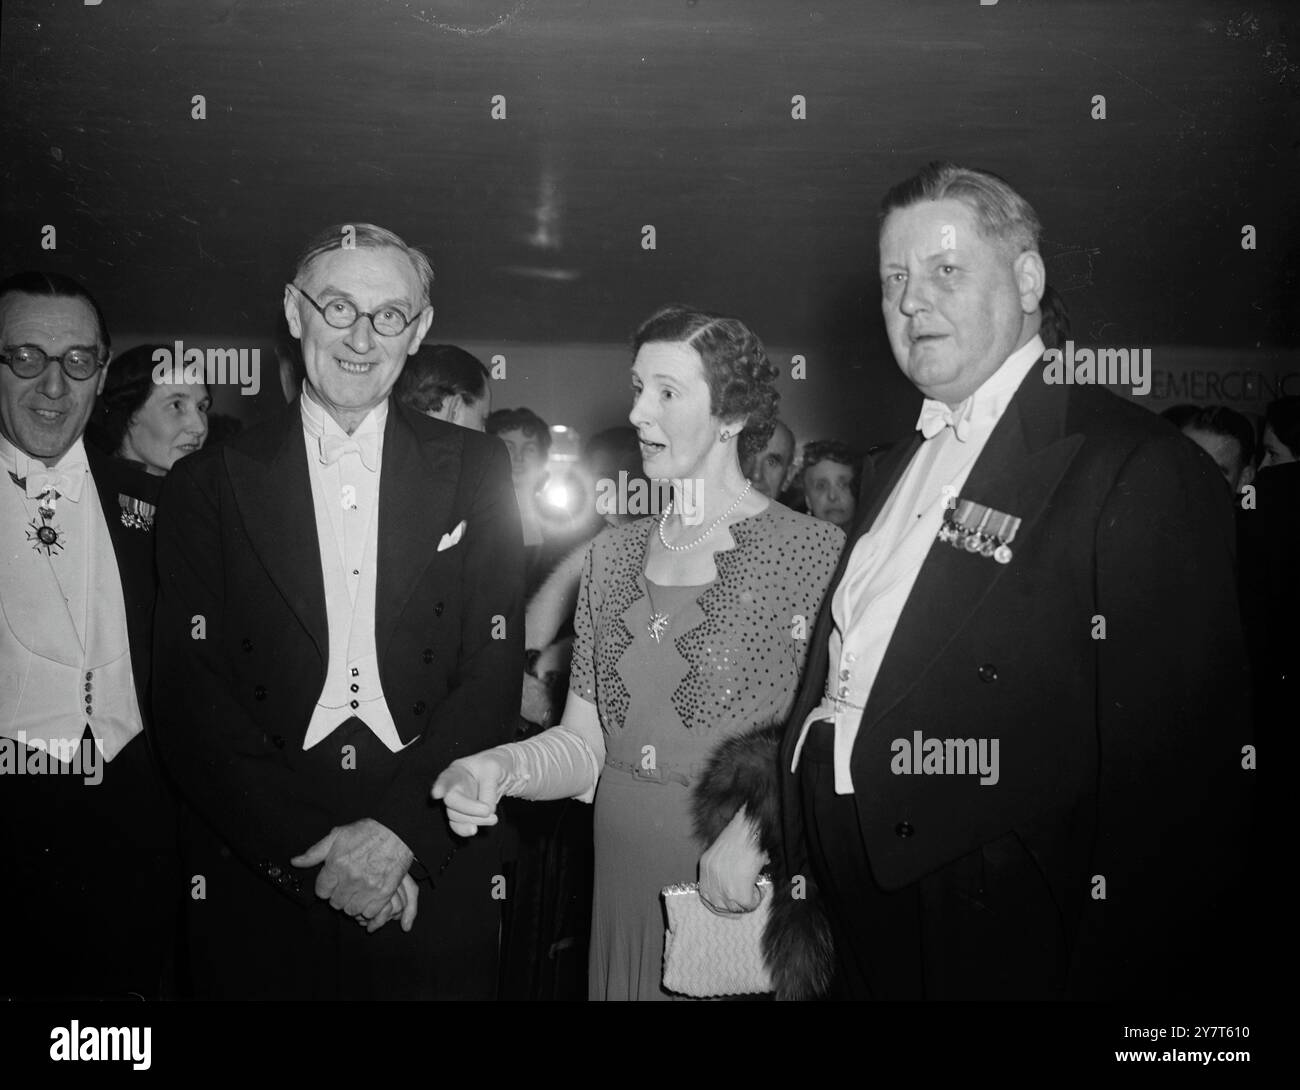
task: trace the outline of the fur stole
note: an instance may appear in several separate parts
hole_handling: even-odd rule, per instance
[[[784,873],[786,856],[781,815],[779,753],[785,722],[764,724],[727,739],[717,747],[693,790],[692,809],[696,837],[706,846],[714,841],[742,806],[758,828],[760,846],[769,858],[775,892],[763,938],[763,954],[775,981],[777,1000],[815,999],[827,992],[834,962],[831,933],[812,874],[791,875]]]

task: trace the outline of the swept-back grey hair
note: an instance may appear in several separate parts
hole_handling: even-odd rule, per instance
[[[419,249],[408,244],[399,236],[386,228],[366,223],[335,224],[315,234],[308,242],[298,258],[293,279],[297,283],[315,259],[330,251],[346,248],[367,248],[390,247],[400,250],[411,262],[420,280],[424,306],[429,303],[434,274],[428,257]]]

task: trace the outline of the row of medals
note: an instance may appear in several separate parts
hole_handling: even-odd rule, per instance
[[[945,513],[945,519],[936,537],[940,541],[970,553],[992,558],[999,563],[1008,564],[1014,555],[1009,545],[1022,520],[967,501],[960,501],[958,507]],[[996,533],[987,528],[991,520],[996,520]],[[981,515],[979,525],[971,526],[968,522]]]

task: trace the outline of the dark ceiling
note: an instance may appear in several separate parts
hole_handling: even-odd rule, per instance
[[[241,0],[4,2],[0,58],[4,268],[47,264],[86,278],[121,331],[260,336],[276,321],[281,282],[305,233],[336,221],[374,220],[429,248],[437,273],[437,339],[619,342],[656,303],[677,298],[741,314],[779,345],[822,344],[849,358],[881,350],[874,257],[874,209],[885,187],[933,157],[994,168],[1019,186],[1043,217],[1049,278],[1066,294],[1078,336],[1115,343],[1296,347],[1300,61],[1290,4],[1178,2],[794,2],[790,0],[450,0]],[[57,226],[58,251],[41,251],[42,225]],[[1258,250],[1242,251],[1242,225],[1256,226]],[[791,119],[794,94],[807,96],[807,120]],[[1106,96],[1107,119],[1090,118],[1092,95]],[[206,96],[206,121],[190,118],[194,94]],[[491,119],[492,95],[505,95],[507,119]],[[641,249],[644,224],[656,226],[657,250]]]

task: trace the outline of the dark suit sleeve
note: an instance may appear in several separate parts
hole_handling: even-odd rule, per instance
[[[154,634],[153,703],[159,752],[181,793],[244,862],[302,903],[315,901],[309,871],[295,871],[287,862],[330,831],[329,815],[300,790],[281,750],[275,748],[235,696],[234,677],[225,653],[225,601],[241,589],[226,586],[219,480],[223,468],[219,454],[180,461],[165,480],[156,526],[159,585]],[[195,638],[201,618],[203,638]]]
[[[382,805],[371,816],[397,834],[434,876],[452,848],[461,840],[450,831],[443,809],[429,804],[434,781],[452,760],[509,741],[519,712],[523,670],[523,550],[521,524],[505,446],[496,442],[481,463],[460,548],[466,549],[462,585],[456,589],[462,600],[459,656],[454,687],[435,709],[421,739],[410,747]]]
[[[1096,600],[1105,624],[1105,639],[1096,641],[1098,747],[1097,834],[1090,873],[1105,878],[1105,900],[1089,891],[1071,973],[1071,991],[1076,997],[1157,995],[1209,989],[1225,944],[1218,913],[1233,890],[1250,792],[1240,750],[1250,741],[1248,682],[1233,574],[1233,527],[1229,497],[1210,460],[1181,437],[1168,436],[1142,443],[1122,468],[1104,504],[1096,538]]]

